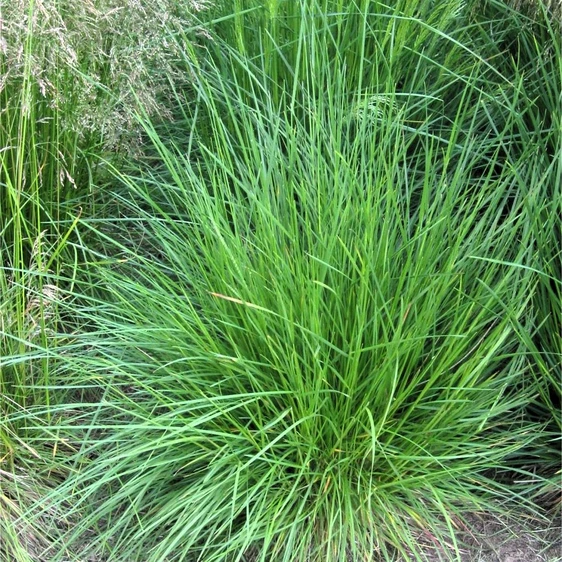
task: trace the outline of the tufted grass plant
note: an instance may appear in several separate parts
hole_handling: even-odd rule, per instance
[[[287,82],[273,95],[266,63],[225,42],[215,46],[203,65],[186,42],[183,63],[194,80],[192,91],[177,95],[185,116],[163,134],[146,115],[140,117],[161,163],[127,174],[114,170],[122,185],[112,193],[124,214],[119,218],[84,221],[106,249],[92,254],[88,279],[75,285],[71,311],[90,328],[77,337],[62,359],[68,382],[93,389],[92,399],[71,406],[74,417],[61,429],[75,434],[79,448],[72,476],[51,495],[51,502],[74,499],[66,515],[79,521],[48,552],[51,560],[60,560],[62,546],[114,561],[297,561],[391,559],[396,553],[421,559],[424,553],[416,538],[422,530],[453,559],[461,556],[456,534],[466,512],[526,506],[508,482],[496,477],[540,437],[542,426],[525,415],[537,391],[521,335],[536,288],[536,238],[528,223],[528,205],[541,201],[540,181],[521,188],[521,177],[513,172],[529,161],[534,145],[505,154],[518,134],[522,117],[505,93],[516,90],[474,51],[468,49],[455,111],[434,128],[437,91],[397,91],[392,68],[369,96],[329,48],[329,25],[305,14],[295,34],[300,56],[309,63],[298,72],[287,63]],[[375,54],[380,69],[393,57],[389,45]],[[365,18],[374,29],[389,16]],[[488,73],[497,77],[488,90],[481,89]],[[417,53],[419,68],[433,63]],[[411,122],[426,109],[426,121]]]

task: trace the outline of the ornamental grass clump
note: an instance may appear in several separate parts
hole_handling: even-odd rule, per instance
[[[305,18],[295,45],[306,64],[285,72],[292,80],[277,97],[270,95],[268,69],[224,43],[201,66],[188,48],[183,62],[195,80],[191,91],[177,95],[185,116],[161,136],[145,115],[144,126],[160,162],[129,176],[114,170],[123,187],[113,192],[125,219],[86,222],[105,250],[93,254],[89,279],[75,286],[71,311],[90,328],[76,337],[65,359],[68,380],[82,385],[90,399],[71,406],[75,416],[66,429],[81,436],[74,474],[52,498],[74,498],[68,515],[80,518],[59,542],[114,561],[323,561],[390,559],[397,553],[421,559],[420,530],[444,555],[461,556],[455,533],[469,510],[505,509],[516,496],[506,481],[494,477],[541,432],[524,414],[535,389],[519,336],[537,281],[532,273],[535,239],[527,225],[525,208],[538,186],[521,189],[513,170],[528,154],[504,154],[520,117],[503,96],[513,84],[482,91],[490,66],[466,48],[474,63],[449,94],[445,90],[396,92],[392,71],[382,83],[372,81],[392,51],[379,51],[369,81],[349,81],[346,65],[326,48],[332,18]],[[438,121],[432,112],[440,95],[458,96],[454,114]],[[458,43],[441,33],[442,49]],[[419,54],[419,72],[432,61]],[[377,19],[366,19],[377,30]]]

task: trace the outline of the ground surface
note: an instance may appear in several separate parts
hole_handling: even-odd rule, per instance
[[[554,515],[551,521],[524,518],[504,520],[489,514],[474,514],[467,517],[467,527],[459,533],[461,562],[562,562],[562,513]],[[420,537],[420,544],[424,545],[426,562],[444,562],[449,560],[454,550],[434,546],[428,538]]]

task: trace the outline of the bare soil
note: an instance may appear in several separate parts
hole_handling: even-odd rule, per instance
[[[452,560],[460,562],[562,562],[562,512],[560,508],[550,519],[527,518],[523,517],[517,518],[503,519],[491,514],[472,514],[465,517],[466,523],[457,536],[460,553],[456,554],[454,549],[436,545],[427,536],[420,535],[419,544],[423,553],[422,559],[426,562],[448,562]],[[396,562],[414,562],[415,556],[407,560],[401,559]]]

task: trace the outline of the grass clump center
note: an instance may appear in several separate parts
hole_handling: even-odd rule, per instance
[[[481,93],[475,73],[462,90],[455,120],[435,134],[431,118],[415,127],[410,116],[420,114],[420,95],[393,92],[391,75],[382,94],[366,96],[358,84],[347,80],[345,66],[333,68],[323,59],[325,34],[314,34],[301,43],[303,66],[277,104],[268,93],[268,70],[227,47],[203,70],[187,52],[185,62],[196,79],[194,106],[184,104],[184,130],[191,131],[186,146],[144,123],[163,165],[136,175],[119,175],[125,189],[120,198],[128,217],[118,234],[98,233],[122,265],[97,269],[96,286],[105,296],[94,317],[89,312],[97,296],[81,312],[97,328],[82,337],[89,354],[73,363],[90,381],[111,380],[105,402],[93,407],[99,438],[82,449],[95,458],[79,476],[79,498],[96,506],[83,524],[90,526],[112,521],[100,535],[118,558],[159,560],[327,560],[362,559],[416,551],[414,536],[420,528],[431,528],[435,537],[458,553],[454,530],[467,506],[478,509],[508,495],[506,484],[492,475],[529,442],[534,425],[523,417],[531,388],[520,381],[525,367],[516,333],[535,281],[529,273],[534,241],[524,225],[526,197],[514,175],[501,171],[500,158],[516,123],[508,115],[494,137],[478,128],[496,101]],[[146,251],[131,250],[125,239],[139,235]]]

